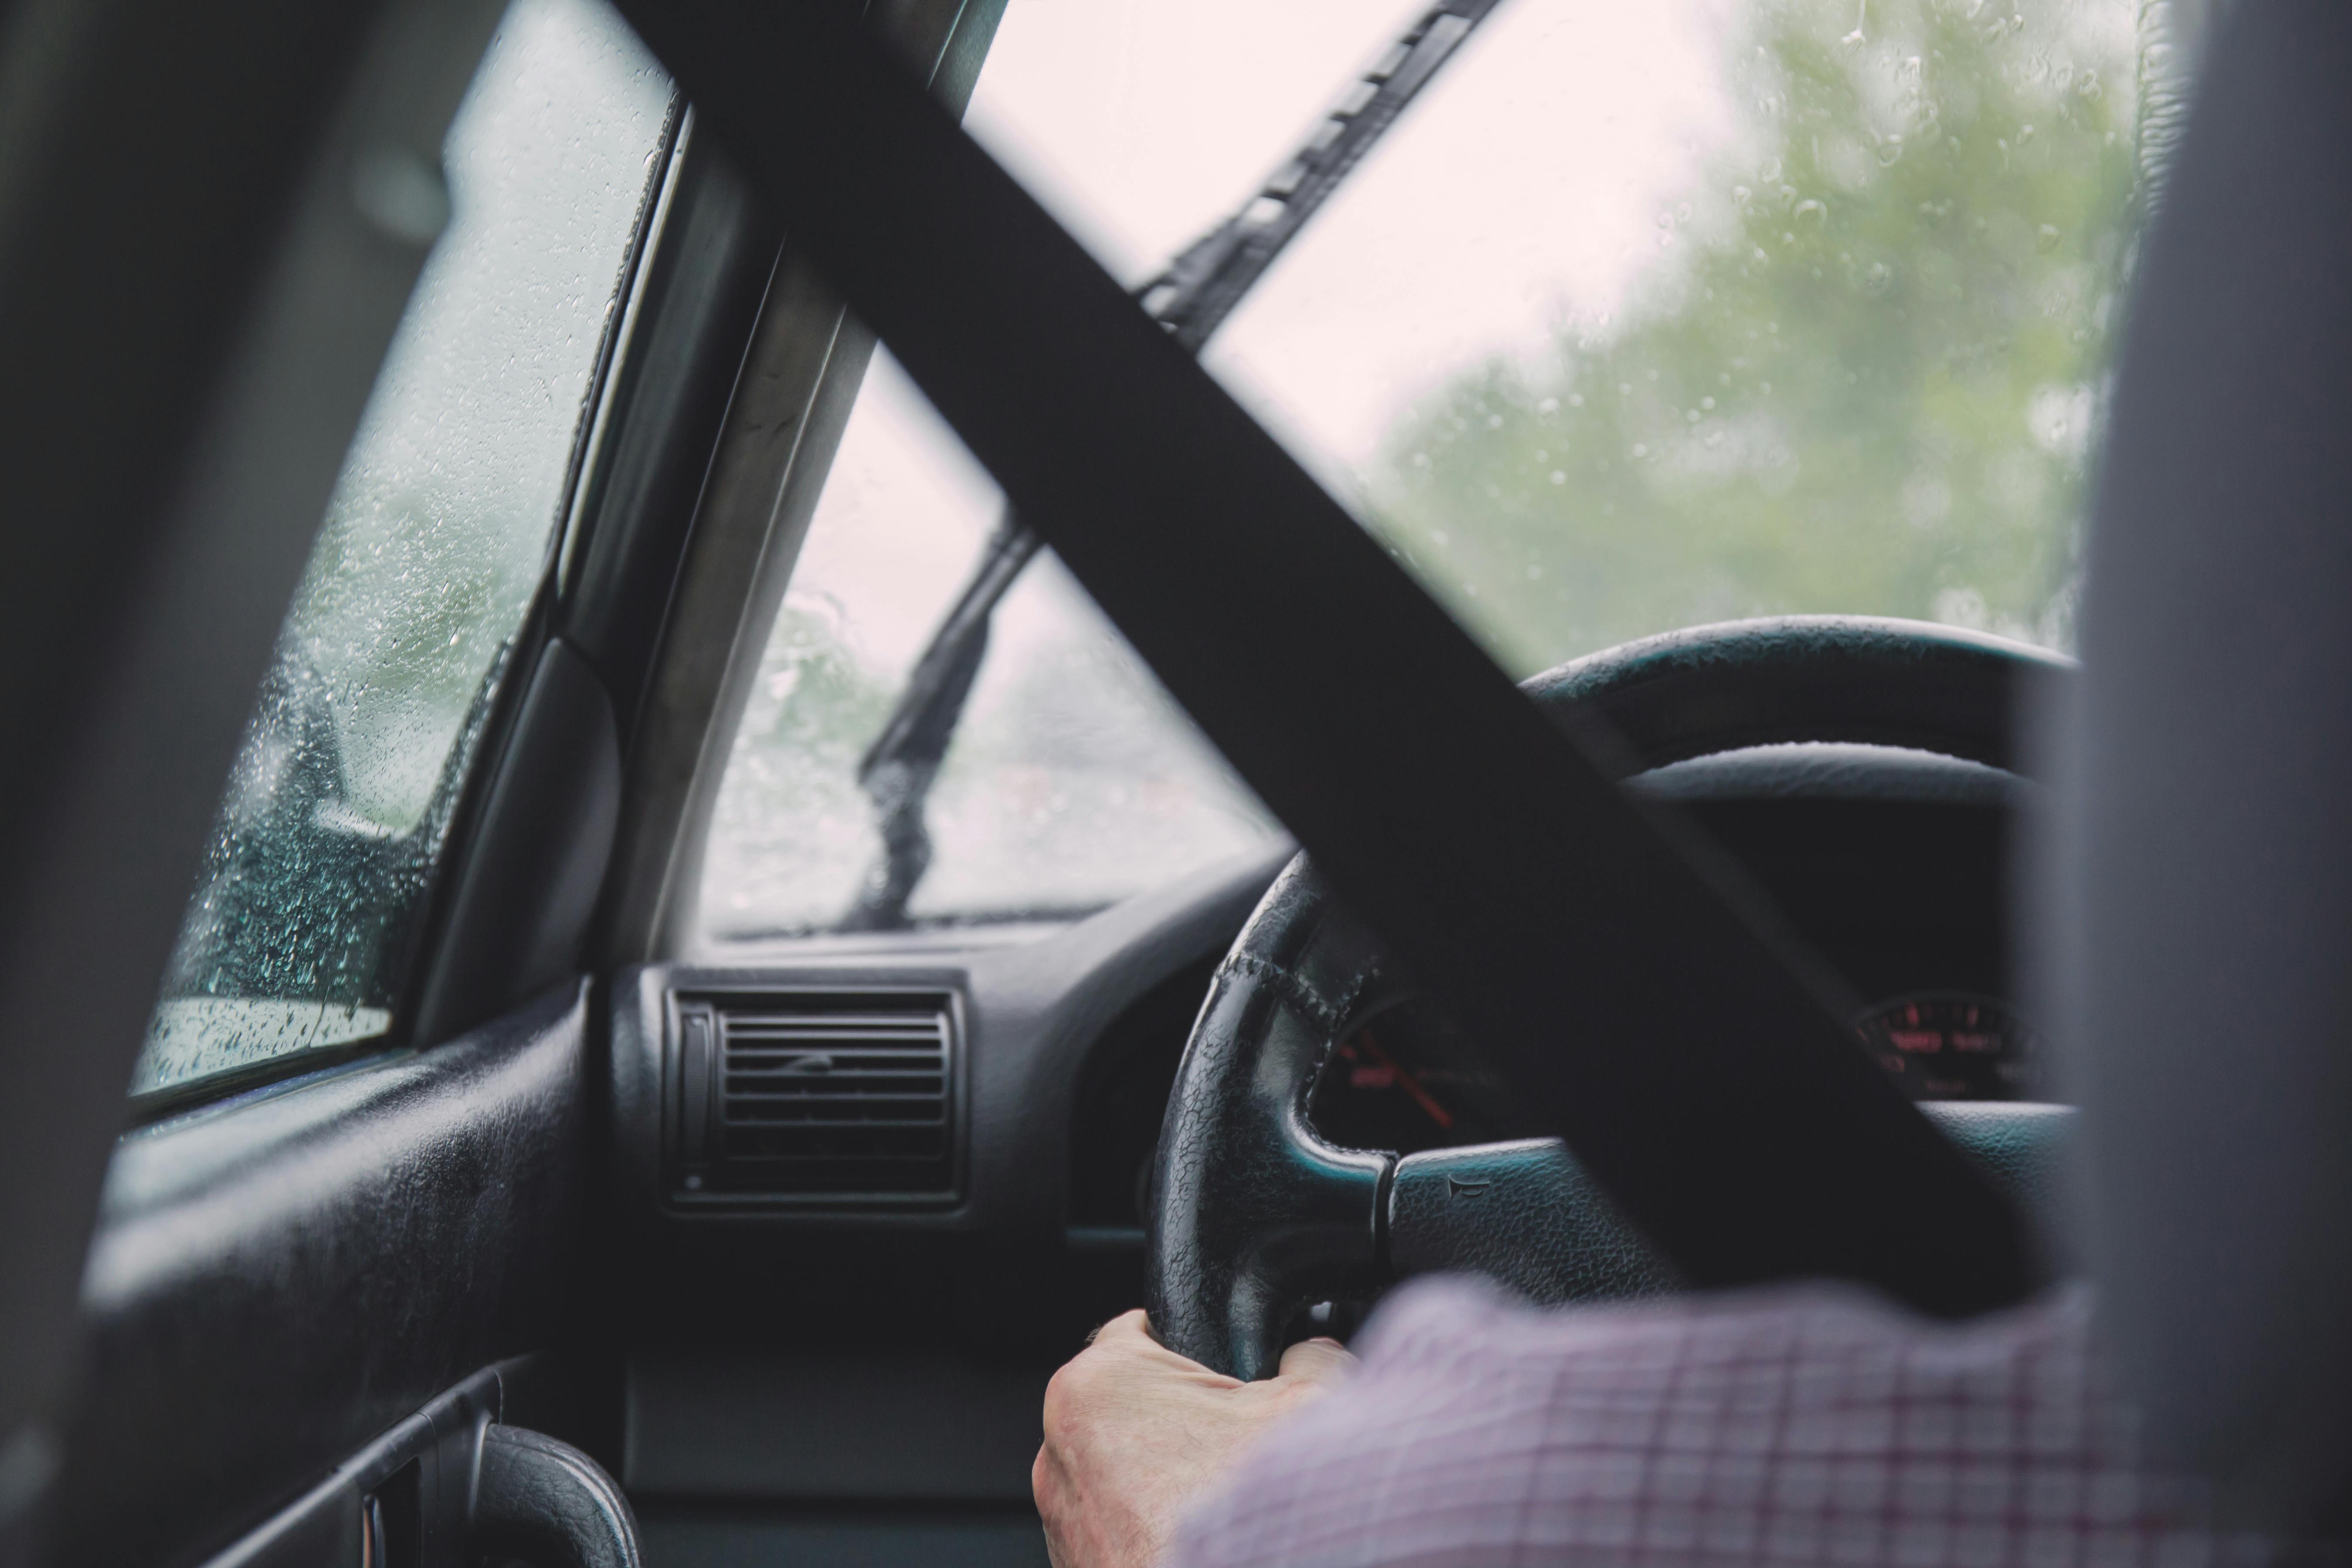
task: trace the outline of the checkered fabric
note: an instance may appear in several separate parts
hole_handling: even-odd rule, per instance
[[[1864,1293],[1818,1287],[1601,1310],[1539,1312],[1464,1280],[1432,1280],[1399,1292],[1360,1336],[1360,1373],[1270,1436],[1187,1521],[1172,1557],[1175,1568],[1407,1564],[1869,1565],[1873,1568],[2231,1564],[2274,1561],[2260,1541],[2204,1531],[2200,1489],[2144,1471],[2128,1418],[2105,1393],[2090,1344],[2087,1297],[2077,1289],[1963,1327],[1921,1322]]]

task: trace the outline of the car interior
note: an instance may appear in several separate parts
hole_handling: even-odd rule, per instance
[[[1102,1321],[1139,1304],[1168,1347],[1246,1380],[1309,1334],[1349,1335],[1402,1279],[1466,1271],[1549,1307],[1829,1278],[1958,1321],[2084,1277],[2157,1450],[2214,1479],[2231,1521],[2298,1542],[2340,1537],[2352,1471],[2352,1058],[2345,1040],[2352,393],[2352,18],[2318,0],[1679,0],[1635,14],[1571,0],[1255,6],[1161,0],[6,0],[0,12],[0,471],[11,476],[0,552],[0,1565],[1044,1564],[1030,1477],[1045,1382]]]

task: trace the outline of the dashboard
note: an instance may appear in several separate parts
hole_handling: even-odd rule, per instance
[[[2010,826],[2026,784],[1995,769],[1923,753],[1864,747],[1772,747],[1668,766],[1634,782],[1636,792],[1675,805],[1746,874],[1798,941],[1827,962],[1859,1043],[1912,1099],[1926,1101],[2029,1100],[2043,1093],[2036,1037],[2013,1003],[2005,920]],[[1407,992],[1370,998],[1350,1021],[1315,1086],[1310,1119],[1335,1143],[1406,1152],[1546,1134],[1432,995]],[[1561,1027],[1575,1027],[1573,997],[1562,997]]]
[[[1139,1295],[1143,1202],[1167,1092],[1213,970],[1287,854],[1218,868],[1069,927],[809,939],[727,952],[725,962],[650,965],[621,975],[610,998],[614,1165],[625,1209],[665,1280],[707,1280],[709,1289],[646,1291],[648,1302],[688,1300],[698,1331],[729,1321],[747,1334],[788,1310],[797,1329],[860,1337],[938,1327],[942,1299],[989,1343],[1031,1339],[1058,1346]],[[1916,1098],[2032,1099],[2042,1090],[2033,1034],[2015,1005],[2005,916],[2012,826],[2031,784],[1994,768],[1922,752],[1844,744],[1760,747],[1654,769],[1627,787],[1682,818],[1759,894],[1754,908],[1814,954],[1865,1048]],[[1333,1142],[1405,1152],[1541,1133],[1432,995],[1408,991],[1367,997],[1344,1029],[1310,1099],[1309,1116]],[[1576,997],[1560,996],[1560,1028],[1576,1027]]]

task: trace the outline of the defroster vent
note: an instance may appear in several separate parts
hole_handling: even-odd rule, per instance
[[[673,1085],[678,1112],[672,1121],[675,1187],[684,1195],[837,1202],[940,1202],[956,1196],[956,1016],[951,998],[940,993],[808,993],[679,999]]]

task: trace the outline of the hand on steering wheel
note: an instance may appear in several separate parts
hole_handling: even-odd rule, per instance
[[[1043,1444],[1033,1468],[1033,1487],[1055,1568],[1153,1568],[1163,1560],[1184,1509],[1211,1486],[1261,1432],[1319,1394],[1353,1368],[1354,1358],[1334,1340],[1315,1338],[1292,1346],[1282,1355],[1276,1375],[1251,1384],[1212,1371],[1160,1345],[1141,1310],[1131,1310],[1100,1328],[1087,1350],[1057,1372],[1046,1389]]]

